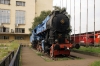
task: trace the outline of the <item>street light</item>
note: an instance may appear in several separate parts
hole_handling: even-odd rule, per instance
[[[63,7],[63,0],[62,1],[62,9]]]
[[[80,32],[80,34],[78,35],[81,36],[81,0],[80,1],[80,24],[79,28]],[[79,38],[79,42],[80,41],[80,37]]]
[[[71,0],[70,1],[70,17],[71,15]],[[70,26],[71,24],[71,16],[70,18]],[[70,41],[71,39],[71,32],[70,34]],[[67,1],[68,0],[66,0],[66,1]]]
[[[74,43],[75,41],[75,0],[74,1]]]
[[[87,19],[86,30],[86,37],[87,37],[88,31],[88,0],[87,1]],[[86,39],[86,45],[87,43],[87,38]]]
[[[94,1],[94,45],[95,43],[95,0]]]
[[[67,0],[66,1],[66,11],[67,9]]]
[[[76,31],[78,30],[74,30],[74,45],[75,43],[75,31]]]
[[[95,43],[95,0],[94,1],[94,45]]]

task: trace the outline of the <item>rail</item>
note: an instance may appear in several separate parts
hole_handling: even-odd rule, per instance
[[[10,63],[14,55],[14,51],[10,52],[12,53],[8,53],[10,54],[4,58],[0,63],[0,66],[9,66]]]
[[[14,55],[14,56],[9,65],[10,66],[19,66],[20,54],[21,45],[20,45],[17,51]]]

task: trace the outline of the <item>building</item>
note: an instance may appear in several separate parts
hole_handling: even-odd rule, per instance
[[[53,0],[36,0],[36,5],[35,12],[36,16],[39,16],[41,12],[41,11],[46,10],[53,10]]]
[[[0,0],[0,43],[5,42],[10,42],[14,40],[15,40],[21,43],[29,43],[29,36],[30,38],[29,33],[30,35],[29,29],[32,25],[33,20],[35,16],[39,16],[40,12],[44,10],[52,10],[53,0]]]

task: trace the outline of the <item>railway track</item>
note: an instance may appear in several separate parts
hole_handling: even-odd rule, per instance
[[[72,55],[72,54],[68,56],[63,55],[59,55],[55,57],[50,57],[50,55],[49,54],[45,54],[40,52],[37,52],[39,56],[40,56],[45,60],[52,60],[50,61],[55,60],[55,61],[66,60],[76,60],[81,59],[83,58],[76,56],[78,55]]]
[[[51,58],[48,54],[45,54],[43,53],[39,55],[44,59],[53,60],[57,61],[62,60],[74,60],[87,59],[98,59],[100,57],[97,57],[93,56],[80,53],[75,52],[71,52],[70,55],[71,56],[67,56],[61,55],[54,57]]]

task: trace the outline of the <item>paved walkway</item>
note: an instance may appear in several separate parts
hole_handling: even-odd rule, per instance
[[[46,61],[42,58],[35,53],[37,52],[34,52],[31,48],[27,47],[23,47],[22,50],[21,54],[22,58],[21,57],[22,61],[22,64],[21,62],[22,66],[89,66],[93,61],[94,63],[94,61],[99,59],[100,60],[98,57],[90,56],[85,55],[71,52],[71,54],[76,55],[78,55],[80,58],[81,56],[86,59],[76,60],[72,60],[58,61],[54,61],[48,62]]]
[[[34,53],[32,49],[27,47],[23,47],[22,50],[21,54],[22,58],[21,57],[22,61],[22,66],[41,66],[41,64],[45,62],[42,58],[41,58],[35,53]]]

